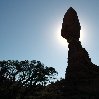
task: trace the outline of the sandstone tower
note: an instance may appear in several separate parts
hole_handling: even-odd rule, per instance
[[[99,97],[99,67],[91,62],[91,58],[90,60],[88,52],[84,49],[86,48],[83,48],[80,41],[79,40],[80,36],[80,32],[81,28],[80,23],[78,18],[77,13],[71,6],[67,11],[65,15],[64,16],[62,26],[61,32],[61,36],[66,39],[69,44],[68,45],[69,50],[68,53],[68,65],[66,70],[65,79],[66,81],[65,88],[67,91],[68,92],[67,88],[68,89],[74,89],[74,91],[72,91],[72,94],[76,92],[77,93],[73,95],[80,95],[78,96],[83,97],[85,95],[87,97],[91,97],[91,96],[94,98],[74,98],[77,99],[98,99],[95,97],[98,97],[99,99],[98,95]],[[66,87],[69,86],[68,88]]]

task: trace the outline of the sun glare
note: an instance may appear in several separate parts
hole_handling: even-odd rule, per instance
[[[61,36],[61,30],[62,26],[58,26],[57,31],[57,38],[60,44],[64,46],[68,46],[68,44],[66,40],[66,39]]]
[[[85,34],[86,32],[84,27],[82,25],[80,32],[80,39],[78,39],[82,42],[83,42],[85,38]]]
[[[60,45],[64,46],[68,46],[68,43],[66,39],[61,36],[61,32],[62,26],[60,25],[58,25],[56,31],[56,33],[57,39],[60,44]],[[82,25],[80,32],[80,36],[79,40],[82,42],[84,42],[86,30]]]

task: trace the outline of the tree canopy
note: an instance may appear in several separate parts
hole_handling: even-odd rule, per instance
[[[4,81],[8,81],[9,80],[10,82],[15,84],[15,83],[20,85],[18,86],[27,86],[25,87],[31,86],[35,86],[39,84],[45,86],[43,85],[47,85],[45,84],[52,82],[50,81],[55,79],[55,75],[57,75],[58,74],[56,70],[54,69],[56,68],[44,66],[44,64],[39,61],[34,60],[30,61],[27,60],[23,61],[13,60],[9,60],[7,61],[0,61],[0,75],[1,83],[4,83]]]

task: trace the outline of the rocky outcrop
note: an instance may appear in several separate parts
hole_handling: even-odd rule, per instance
[[[71,6],[67,11],[65,15],[64,16],[62,26],[61,34],[63,38],[67,39],[69,51],[68,52],[68,65],[66,70],[65,79],[65,89],[64,87],[65,92],[73,94],[74,97],[76,97],[75,99],[78,99],[77,97],[79,97],[79,99],[95,99],[99,96],[99,67],[91,62],[91,58],[89,58],[89,55],[87,51],[82,46],[80,40],[79,42],[80,34],[80,30],[81,28],[77,14],[77,13]],[[85,95],[87,97],[83,98],[81,98]],[[89,98],[89,97],[93,97],[94,98]]]

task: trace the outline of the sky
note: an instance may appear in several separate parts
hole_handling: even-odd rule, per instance
[[[81,37],[80,39],[83,47],[86,48],[93,63],[99,65],[99,52],[98,54],[99,48],[99,0],[0,0],[0,60],[17,60],[21,61],[23,60],[27,60],[31,61],[32,60],[36,60],[40,61],[46,65],[44,66],[50,66],[55,68],[58,72],[58,78],[62,77],[63,79],[65,76],[66,67],[68,66],[67,62],[68,54],[68,45],[67,41],[60,36],[60,33],[64,15],[69,8],[69,7],[73,7],[77,12],[78,16],[81,26]]]

